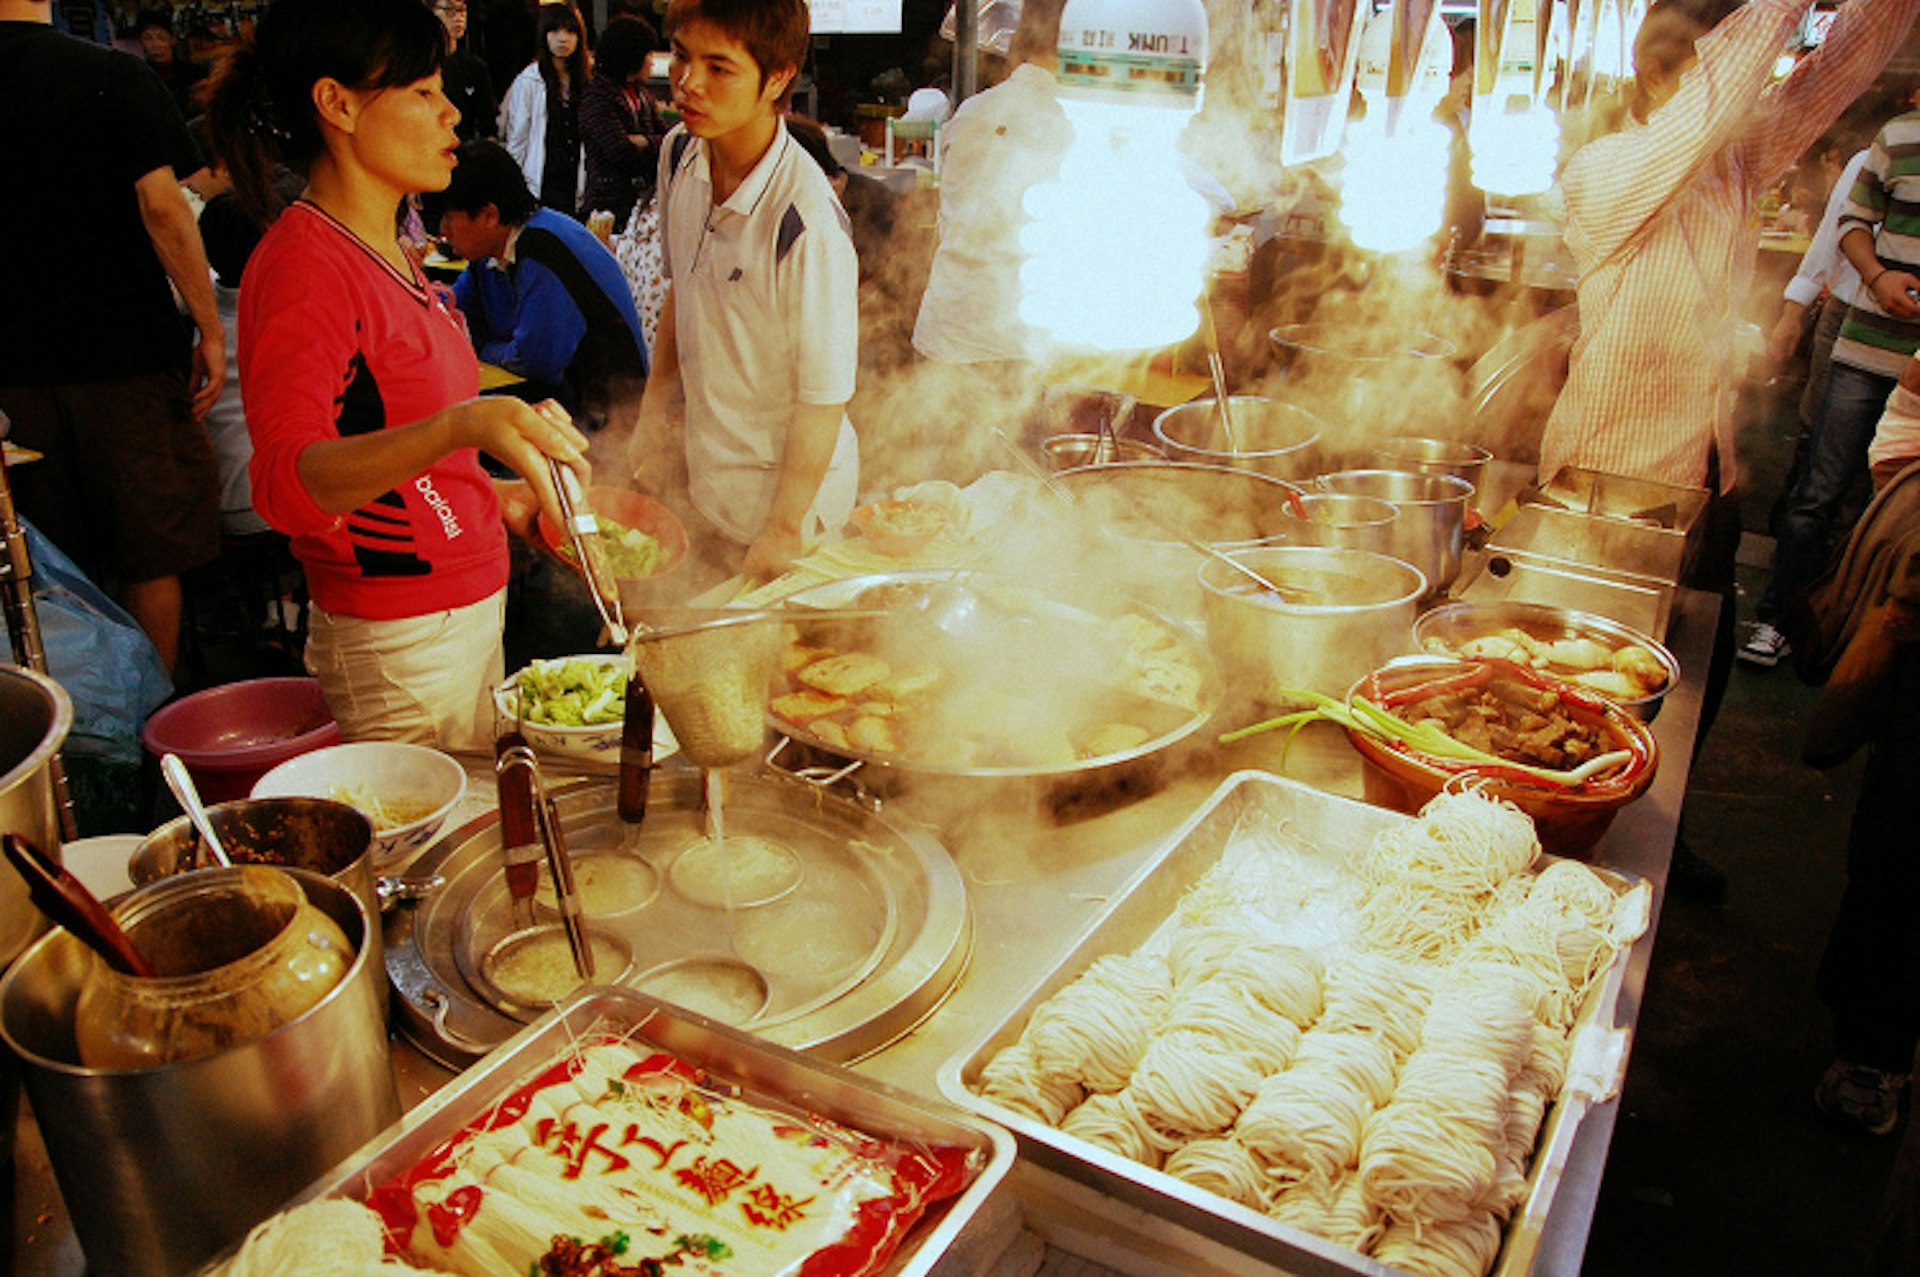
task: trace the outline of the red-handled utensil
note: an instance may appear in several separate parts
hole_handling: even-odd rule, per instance
[[[655,705],[643,681],[637,674],[628,679],[619,763],[619,773],[616,811],[622,822],[640,824],[645,816],[648,785],[653,762],[653,735]]]
[[[535,813],[532,753],[524,738],[517,732],[502,733],[496,744],[496,788],[501,820],[505,879],[511,899],[515,928],[529,927],[535,924],[535,898],[539,884],[539,865],[544,856]]]
[[[39,909],[101,956],[112,968],[125,974],[151,978],[158,974],[105,908],[80,881],[23,835],[8,833],[2,838],[5,856],[26,881],[32,901]]]

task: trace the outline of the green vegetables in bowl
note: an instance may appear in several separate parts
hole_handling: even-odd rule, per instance
[[[661,565],[664,555],[659,541],[647,533],[620,523],[603,515],[597,515],[597,520],[609,568],[616,579],[636,579],[651,576]],[[576,561],[571,542],[562,542],[558,552],[570,562]]]
[[[515,698],[520,717],[529,723],[565,727],[592,727],[618,724],[623,721],[625,692],[630,673],[620,662],[572,658],[534,661],[520,673],[515,689]]]

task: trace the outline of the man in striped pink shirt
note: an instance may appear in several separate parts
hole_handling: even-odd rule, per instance
[[[1568,162],[1558,190],[1565,209],[1565,241],[1577,265],[1581,328],[1568,379],[1541,441],[1541,475],[1547,478],[1567,463],[1681,485],[1702,485],[1717,442],[1722,490],[1732,487],[1731,404],[1734,312],[1751,278],[1758,245],[1756,200],[1874,79],[1920,11],[1920,0],[1852,0],[1842,8],[1825,41],[1776,84],[1770,74],[1812,0],[1752,0],[1715,25],[1705,7],[1663,0],[1651,9],[1635,47],[1640,97],[1625,128],[1587,144]],[[1678,42],[1681,52],[1649,67],[1650,45]],[[1706,31],[1688,51],[1689,34]]]
[[[1758,249],[1757,199],[1875,78],[1920,12],[1920,0],[1850,0],[1835,19],[1824,42],[1776,84],[1771,73],[1813,0],[1754,0],[1734,9],[1728,0],[1660,0],[1648,11],[1635,42],[1636,100],[1624,128],[1582,146],[1567,164],[1556,192],[1564,211],[1564,240],[1577,266],[1581,333],[1573,348],[1569,376],[1542,435],[1540,474],[1548,479],[1566,464],[1674,484],[1731,490],[1736,470],[1731,428],[1736,308],[1747,292]],[[1722,499],[1709,508],[1703,553],[1689,585],[1721,593],[1722,601],[1697,740],[1704,740],[1722,698],[1734,651],[1734,561],[1739,539],[1738,506]],[[1725,894],[1725,875],[1688,853],[1683,839],[1676,848],[1670,887],[1709,901]]]

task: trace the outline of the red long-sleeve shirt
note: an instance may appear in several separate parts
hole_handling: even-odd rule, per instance
[[[290,536],[316,604],[330,613],[374,619],[414,616],[476,602],[505,587],[508,571],[506,536],[493,488],[473,449],[462,449],[343,517],[317,505],[297,472],[298,456],[314,442],[411,424],[478,393],[478,363],[460,320],[416,279],[404,277],[338,222],[304,201],[288,208],[264,237],[245,269],[239,303],[238,353],[243,399],[254,450],[250,471],[256,509],[271,525]]]

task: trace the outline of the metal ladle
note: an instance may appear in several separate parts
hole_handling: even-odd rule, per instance
[[[161,770],[169,789],[186,814],[216,863],[222,867],[232,867],[232,861],[211,824],[210,819],[185,764],[176,754],[170,752],[162,755]]]
[[[1219,343],[1210,305],[1204,304],[1208,366],[1214,389],[1217,414],[1224,436],[1227,452],[1231,454],[1239,452],[1230,407],[1230,396],[1227,388],[1223,362],[1219,349]]]

